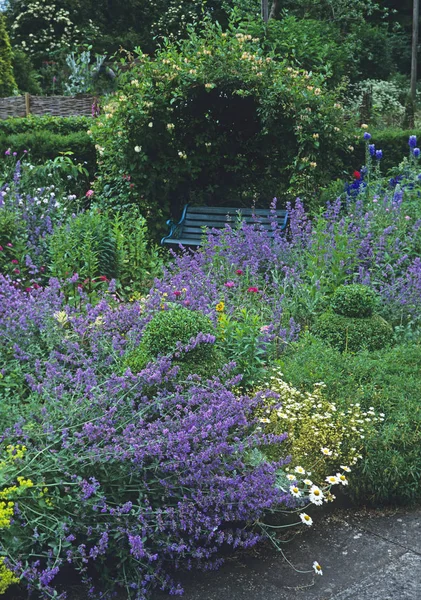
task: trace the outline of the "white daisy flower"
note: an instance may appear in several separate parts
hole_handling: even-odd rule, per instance
[[[301,474],[305,474],[305,470],[300,466],[296,466],[294,470],[297,473]]]
[[[330,476],[326,477],[325,481],[331,485],[335,485],[339,483],[339,479],[338,476]]]
[[[323,573],[322,569],[320,565],[317,561],[314,561],[313,564],[313,568],[316,574],[321,575],[323,575]]]
[[[310,488],[309,493],[309,498],[310,502],[316,505],[322,505],[323,503],[324,495],[322,491],[316,486],[314,485]]]
[[[294,486],[290,486],[290,491],[291,495],[295,497],[299,497],[301,496],[301,492],[298,487]]]
[[[351,470],[348,466],[341,465],[340,468],[344,471],[348,473],[352,471]]]
[[[330,456],[332,455],[332,451],[327,448],[321,448],[321,452],[326,456]]]
[[[311,517],[305,513],[300,513],[300,518],[303,524],[310,526],[313,524],[313,521]]]
[[[134,147],[134,151],[137,153],[140,153],[142,149],[140,145],[139,147],[138,145]]]
[[[292,474],[289,474],[286,476],[289,481],[293,481],[297,478]]]
[[[303,483],[308,486],[312,486],[313,484],[313,482],[309,479],[305,479],[304,478]]]
[[[337,474],[338,483],[340,483],[345,486],[348,485],[348,481],[345,475],[338,473]]]

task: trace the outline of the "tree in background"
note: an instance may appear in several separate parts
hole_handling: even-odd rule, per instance
[[[4,16],[0,14],[0,96],[8,96],[13,94],[16,89],[16,84],[13,73],[12,62],[12,50],[8,34],[6,29]]]

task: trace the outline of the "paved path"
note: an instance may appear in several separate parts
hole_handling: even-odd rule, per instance
[[[191,572],[181,576],[185,590],[184,600],[421,600],[421,508],[417,510],[334,510],[323,517],[316,511],[314,515],[315,525],[309,528],[303,526],[294,540],[285,546],[285,553],[298,569],[311,569],[314,560],[318,560],[323,569],[323,577],[296,573],[267,542],[248,552],[243,552],[228,560],[219,571],[208,573]],[[68,600],[87,600],[86,591],[79,586],[68,586]],[[156,591],[152,600],[170,600],[171,596]],[[8,592],[3,600],[23,600],[26,596],[17,596]],[[126,594],[118,596],[118,600],[127,600]]]
[[[190,575],[184,578],[185,593],[184,600],[421,600],[421,509],[412,511],[389,510],[385,511],[337,511],[319,520],[315,514],[315,526],[303,529],[301,534],[285,547],[286,554],[298,569],[309,569],[315,559],[321,564],[324,572],[323,577],[299,574],[292,570],[272,547],[266,544],[251,553],[243,553],[236,559],[231,559],[217,572]],[[162,600],[169,597],[157,592],[152,600]]]

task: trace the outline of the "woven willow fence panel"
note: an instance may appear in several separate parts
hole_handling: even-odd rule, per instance
[[[74,97],[66,96],[33,96],[25,93],[25,96],[17,96],[4,98],[0,98],[0,119],[5,119],[11,117],[24,117],[30,115],[38,116],[42,115],[65,116],[90,116],[92,113],[92,106],[95,102],[94,96],[83,95]]]

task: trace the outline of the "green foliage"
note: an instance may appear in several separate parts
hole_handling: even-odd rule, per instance
[[[163,310],[156,314],[153,318],[146,326],[143,333],[142,343],[152,357],[169,354],[176,350],[177,341],[185,345],[189,343],[191,339],[200,333],[209,334],[215,334],[215,328],[210,319],[202,313],[198,311],[193,311],[180,306],[177,306],[168,310]],[[199,350],[200,346],[204,346],[204,355],[208,354],[206,348],[210,344],[201,344],[194,350]]]
[[[354,355],[349,353],[342,354],[323,342],[307,335],[291,347],[279,362],[286,381],[302,390],[312,392],[315,383],[322,381],[326,384],[325,395],[340,408],[347,410],[350,402],[359,403],[366,411],[372,406],[377,413],[385,415],[385,421],[378,429],[378,435],[364,442],[363,460],[356,468],[356,473],[351,479],[350,493],[356,502],[377,504],[419,502],[421,495],[421,408],[419,400],[421,395],[421,344],[407,344],[374,352],[364,351]]]
[[[188,40],[179,44],[166,44],[153,60],[140,52],[138,60],[121,78],[121,91],[111,98],[92,130],[99,154],[99,177],[97,189],[101,192],[104,204],[120,207],[139,202],[143,215],[152,215],[155,223],[171,210],[177,214],[181,205],[190,200],[199,203],[221,199],[225,202],[250,204],[254,201],[288,193],[292,196],[311,190],[341,165],[340,150],[346,153],[348,126],[343,119],[343,112],[334,95],[326,90],[324,78],[292,67],[265,54],[259,41],[234,29],[224,33],[219,26],[208,24],[201,34],[191,31]],[[123,185],[128,174],[131,178],[131,187]]]
[[[408,155],[408,139],[410,135],[415,135],[421,140],[421,130],[417,129],[408,130],[392,128],[388,129],[370,130],[373,142],[375,143],[377,148],[381,148],[383,152],[383,158],[381,162],[381,166],[382,172],[386,174],[389,170],[395,167],[402,162],[402,157]],[[359,137],[354,145],[355,149],[350,160],[350,170],[354,168],[358,168],[365,163],[365,142]]]
[[[47,131],[54,134],[67,135],[78,132],[85,132],[90,128],[94,120],[92,117],[79,116],[61,117],[47,115],[39,116],[31,116],[23,118],[16,117],[0,120],[0,134],[5,134],[9,135],[33,132]]]
[[[332,312],[322,313],[316,321],[312,329],[314,335],[326,341],[334,347],[343,352],[358,352],[363,349],[374,350],[386,347],[391,344],[393,336],[393,331],[391,327],[383,318],[378,315],[366,318],[354,318],[346,317]]]
[[[16,84],[20,94],[27,93],[25,92],[35,95],[41,95],[42,91],[39,81],[39,76],[34,67],[29,57],[21,49],[14,49],[12,62],[14,75],[16,82]]]
[[[347,317],[362,318],[371,317],[378,303],[377,296],[373,289],[365,285],[354,284],[350,285],[345,285],[338,287],[335,291],[331,300],[331,308],[334,313]]]
[[[48,241],[50,257],[50,271],[53,276],[65,279],[77,272],[79,285],[83,281],[88,294],[92,294],[101,281],[118,278],[117,292],[124,298],[135,298],[138,294],[145,293],[149,290],[154,278],[160,274],[162,263],[159,250],[149,244],[145,220],[136,210],[130,214],[105,214],[94,208],[77,216],[70,217],[66,223],[55,230]]]
[[[92,280],[102,276],[108,279],[116,278],[118,274],[118,258],[116,242],[112,229],[112,225],[108,217],[95,209],[70,218],[61,228],[56,228],[49,240],[49,250],[51,263],[49,267],[52,276],[64,279],[77,273],[80,279],[88,282],[88,292],[92,292]]]
[[[91,140],[87,133],[81,131],[64,135],[55,133],[45,130],[36,130],[13,134],[9,134],[2,131],[0,126],[0,152],[3,156],[5,151],[9,148],[21,155],[24,150],[30,151],[31,159],[35,162],[43,162],[48,159],[55,160],[60,153],[67,152],[73,153],[75,159],[81,163],[86,163],[87,170],[92,174],[95,172],[96,164],[96,152]]]
[[[193,349],[177,351],[177,344],[181,343],[184,347],[188,346],[191,339],[196,337],[199,333],[210,334],[216,334],[214,326],[209,318],[199,311],[193,311],[178,305],[176,305],[156,314],[146,326],[143,332],[141,343],[125,356],[124,365],[136,373],[143,369],[146,365],[160,355],[173,355],[173,365],[179,367],[179,377],[184,378],[193,373],[205,377],[213,377],[225,362],[223,355],[212,343],[200,342]]]
[[[11,96],[16,89],[16,84],[13,73],[12,62],[13,55],[8,34],[6,28],[4,15],[0,13],[0,96]]]
[[[227,361],[235,361],[236,365],[235,373],[242,374],[241,387],[248,390],[264,378],[271,346],[266,340],[266,336],[261,316],[254,313],[246,308],[238,308],[234,316],[223,313],[219,315],[218,334],[218,343]]]

